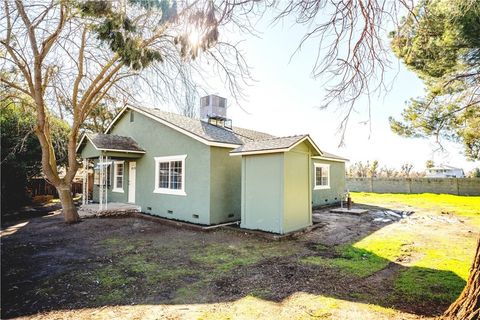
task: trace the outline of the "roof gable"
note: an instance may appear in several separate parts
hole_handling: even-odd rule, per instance
[[[85,133],[82,137],[77,147],[77,154],[82,148],[86,139],[91,143],[96,150],[103,151],[128,152],[133,153],[145,153],[145,150],[140,147],[135,140],[130,137],[126,137],[117,135],[107,134],[89,133]]]
[[[308,135],[297,135],[295,136],[279,137],[269,138],[271,139],[257,140],[248,142],[232,151],[231,150],[231,155],[242,155],[261,154],[270,153],[287,152],[303,142],[308,142],[317,155],[322,155],[322,152]]]

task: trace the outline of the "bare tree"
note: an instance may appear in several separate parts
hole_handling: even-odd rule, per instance
[[[226,78],[226,82],[233,95],[239,95],[239,82],[248,78],[248,66],[236,46],[219,40],[219,28],[230,21],[235,21],[234,6],[226,2],[221,2],[221,7],[213,2],[196,1],[190,4],[179,5],[160,0],[157,7],[145,2],[109,1],[94,1],[74,2],[66,0],[23,1],[19,0],[4,0],[4,10],[0,19],[1,25],[7,27],[0,34],[2,70],[14,69],[15,78],[1,72],[0,83],[12,90],[28,97],[35,111],[37,122],[34,130],[42,149],[42,170],[48,181],[57,188],[62,205],[65,222],[72,223],[78,221],[79,217],[72,199],[71,184],[79,166],[75,150],[79,134],[87,118],[102,101],[113,98],[140,103],[133,92],[148,90],[163,98],[171,97],[178,99],[191,93],[194,87],[193,72],[202,70],[205,61],[196,62],[201,58],[209,62],[216,72]],[[70,122],[70,132],[68,139],[68,159],[65,177],[60,177],[55,153],[52,144],[50,124],[50,115],[58,110]],[[67,116],[65,110],[68,106],[70,111]]]
[[[316,78],[328,75],[325,85],[327,93],[323,107],[327,107],[334,101],[340,103],[344,111],[339,127],[341,134],[341,145],[344,141],[344,137],[350,116],[356,107],[355,103],[363,96],[367,97],[370,102],[370,94],[385,92],[389,89],[385,79],[385,72],[390,67],[389,54],[389,44],[385,42],[387,33],[385,29],[388,25],[396,26],[402,14],[411,11],[414,6],[414,0],[289,0],[287,1],[275,1],[273,5],[280,9],[280,14],[276,17],[277,21],[287,17],[293,17],[296,23],[307,26],[310,31],[303,35],[298,46],[298,52],[307,41],[314,41],[318,47],[317,55],[312,67],[312,76]],[[368,104],[368,114],[370,119],[370,104]]]

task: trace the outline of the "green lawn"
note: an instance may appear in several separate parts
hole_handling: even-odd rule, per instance
[[[329,259],[313,257],[310,262],[339,268],[345,272],[349,272],[361,276],[368,276],[382,269],[391,261],[402,261],[402,257],[406,256],[412,260],[402,263],[409,268],[400,273],[394,284],[396,292],[408,300],[424,299],[436,301],[453,301],[463,288],[463,282],[457,281],[458,277],[467,280],[473,258],[476,241],[480,231],[480,197],[473,197],[438,194],[379,194],[363,193],[352,193],[352,198],[355,203],[389,208],[393,209],[407,206],[411,206],[415,212],[414,217],[420,218],[448,213],[461,218],[459,222],[430,224],[420,225],[413,223],[397,223],[389,225],[354,243],[350,246],[340,246],[335,249],[339,252],[339,258]]]
[[[428,210],[431,214],[451,213],[459,216],[463,216],[471,218],[477,226],[480,226],[480,196],[460,196],[445,194],[433,194],[429,193],[419,194],[391,194],[387,193],[383,194],[376,193],[356,192],[350,192],[352,199],[355,203],[374,205],[390,206],[394,207],[399,206],[411,206],[417,208]]]

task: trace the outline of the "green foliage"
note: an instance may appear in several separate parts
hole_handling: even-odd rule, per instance
[[[434,161],[432,160],[427,160],[425,166],[427,168],[431,168],[435,166]]]
[[[0,103],[1,150],[1,169],[2,173],[1,186],[1,198],[2,212],[18,207],[28,202],[27,185],[29,178],[40,175],[41,173],[41,148],[33,130],[36,122],[36,118],[27,101],[20,103],[15,103],[9,100],[5,100]],[[49,120],[51,128],[52,140],[59,165],[66,161],[66,144],[69,128],[66,123],[54,117],[50,117]]]
[[[427,89],[426,97],[412,98],[402,114],[402,121],[390,118],[391,129],[397,134],[408,137],[442,137],[456,142],[463,143],[466,156],[471,160],[480,159],[480,95],[478,91],[480,84],[480,18],[480,1],[449,1],[443,0],[431,1],[425,0],[418,3],[414,12],[408,16],[397,31],[392,33],[392,49],[399,58],[425,82]]]
[[[134,70],[140,70],[147,67],[154,62],[163,62],[164,58],[160,51],[144,45],[145,38],[137,24],[136,19],[130,18],[127,14],[128,10],[124,11],[112,8],[110,3],[106,1],[87,1],[79,4],[79,8],[84,16],[94,18],[93,27],[99,40],[108,45],[111,50],[119,55],[124,64]],[[132,11],[145,10],[161,10],[161,17],[158,23],[157,30],[151,30],[158,33],[162,25],[172,20],[176,17],[176,2],[171,3],[167,0],[154,0],[150,1],[144,0],[130,0],[129,2],[133,7]]]
[[[475,168],[469,173],[468,177],[473,178],[480,178],[480,168]]]

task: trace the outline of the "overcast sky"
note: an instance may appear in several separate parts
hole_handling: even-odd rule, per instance
[[[439,147],[432,140],[402,138],[391,132],[388,121],[389,115],[399,119],[406,102],[409,98],[422,96],[424,91],[422,83],[414,73],[408,70],[392,55],[392,68],[387,74],[387,81],[393,81],[392,89],[379,97],[374,97],[371,101],[371,123],[364,123],[369,120],[367,99],[360,100],[356,107],[357,111],[351,116],[344,146],[339,148],[340,135],[337,129],[342,118],[339,105],[332,105],[328,110],[320,110],[326,93],[323,89],[324,79],[312,79],[311,70],[317,54],[315,39],[309,42],[290,60],[306,28],[287,21],[283,24],[269,25],[270,20],[267,16],[255,28],[262,33],[260,37],[241,35],[240,39],[245,40],[241,45],[251,69],[255,81],[243,88],[246,99],[238,104],[229,94],[223,83],[213,79],[210,83],[210,92],[228,98],[228,117],[233,120],[233,125],[261,131],[280,136],[309,133],[321,149],[349,158],[351,164],[358,161],[378,160],[381,166],[400,168],[403,163],[413,163],[415,171],[423,171],[427,159],[433,159],[437,165],[443,163],[462,168],[467,172],[473,168],[480,166],[480,162],[467,161],[463,155],[461,146],[444,141],[445,152],[433,152]]]

